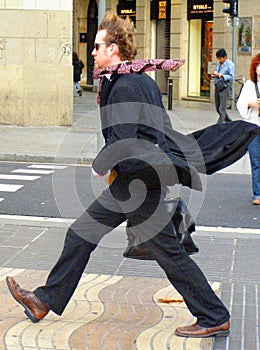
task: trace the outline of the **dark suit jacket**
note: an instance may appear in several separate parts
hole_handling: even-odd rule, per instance
[[[100,98],[102,131],[105,139],[105,146],[99,153],[93,163],[93,167],[96,172],[102,175],[106,173],[108,169],[115,168],[120,175],[128,177],[129,179],[146,177],[151,179],[151,184],[157,182],[155,178],[153,168],[159,176],[160,182],[164,185],[172,185],[178,183],[191,187],[193,181],[193,187],[201,187],[199,175],[196,169],[183,158],[182,158],[171,153],[166,140],[165,129],[166,123],[170,128],[170,121],[162,103],[161,93],[157,85],[154,80],[144,73],[138,74],[130,74],[114,75],[109,83],[108,81],[103,82]]]
[[[154,168],[165,185],[172,185],[177,183],[197,189],[201,188],[199,173],[211,174],[235,162],[245,153],[250,142],[260,130],[256,125],[242,121],[237,121],[230,123],[218,125],[214,125],[188,135],[184,135],[172,129],[170,119],[163,105],[160,91],[155,81],[145,73],[130,73],[132,74],[112,75],[110,81],[104,80],[102,88],[100,98],[102,132],[105,139],[105,145],[99,153],[93,163],[93,168],[98,174],[103,175],[110,169],[116,168],[117,172],[129,177],[151,176],[148,164]]]

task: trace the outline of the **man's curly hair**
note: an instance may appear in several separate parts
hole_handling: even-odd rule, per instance
[[[260,53],[257,54],[252,58],[250,68],[250,79],[255,83],[257,83],[257,77],[256,68],[260,63]]]
[[[124,61],[125,60],[130,60],[134,59],[137,53],[136,43],[135,42],[134,33],[135,29],[133,24],[129,18],[124,19],[120,18],[117,14],[110,13],[106,13],[105,17],[99,25],[98,30],[106,30],[107,34],[104,40],[107,43],[115,43],[118,45],[120,58]]]

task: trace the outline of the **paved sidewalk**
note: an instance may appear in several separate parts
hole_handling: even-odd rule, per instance
[[[180,324],[184,325],[193,321],[179,294],[169,286],[166,279],[96,274],[84,274],[74,295],[61,318],[51,313],[43,320],[36,324],[32,324],[22,313],[22,308],[16,305],[9,295],[1,295],[6,300],[1,310],[5,315],[0,328],[0,347],[8,349],[55,349],[59,350],[70,349],[80,350],[87,349],[91,350],[106,349],[112,350],[117,349],[137,350],[160,349],[180,350],[189,348],[193,350],[200,349],[211,349],[214,339],[188,339],[180,338],[174,335],[174,329]],[[15,275],[16,279],[28,288],[33,287],[37,281],[46,279],[47,271],[14,269],[1,269],[2,277],[6,274]],[[175,300],[171,303],[159,302],[164,298]],[[3,279],[0,283],[1,289],[5,288]],[[218,288],[220,284],[216,283],[213,287]]]
[[[53,162],[91,163],[97,152],[98,109],[96,102],[96,93],[84,91],[82,97],[74,97],[74,124],[70,127],[63,126],[59,127],[20,127],[4,125],[0,125],[0,160],[8,161]],[[188,133],[202,128],[215,123],[218,117],[213,104],[205,102],[182,101],[178,102],[173,102],[173,110],[169,112],[174,128],[184,133]],[[229,112],[234,120],[239,119],[238,112]]]
[[[229,338],[188,339],[175,336],[174,331],[177,326],[191,324],[194,320],[180,296],[169,283],[161,269],[152,261],[137,261],[123,258],[122,254],[126,245],[124,227],[119,227],[104,238],[93,254],[86,270],[72,299],[61,318],[51,312],[44,319],[35,325],[24,316],[22,307],[15,302],[8,291],[5,282],[5,277],[9,275],[14,276],[21,285],[27,289],[32,289],[44,283],[50,269],[58,258],[67,226],[70,222],[39,220],[18,220],[2,219],[0,229],[1,266],[0,277],[1,322],[0,327],[0,349],[16,350],[21,349],[32,350],[36,349],[111,350],[125,349],[130,350],[241,350],[259,350],[259,332],[258,328],[259,308],[260,272],[256,267],[260,264],[259,249],[260,235],[219,230],[217,234],[213,231],[198,229],[193,238],[200,247],[200,253],[192,257],[205,273],[213,288],[230,310],[232,315],[231,332]]]
[[[169,284],[163,273],[154,262],[136,262],[122,257],[122,249],[126,242],[121,227],[117,233],[112,234],[109,240],[103,242],[95,252],[88,269],[89,273],[84,274],[73,297],[61,318],[51,313],[43,320],[37,324],[32,324],[23,313],[21,308],[12,298],[5,284],[5,279],[7,275],[15,276],[21,285],[28,289],[32,289],[44,282],[47,276],[47,271],[57,258],[66,225],[58,224],[52,224],[43,226],[38,222],[33,227],[21,221],[18,225],[11,225],[5,220],[0,230],[2,257],[1,255],[0,294],[2,304],[0,334],[0,348],[9,350],[20,349],[56,349],[60,350],[69,349],[79,350],[86,349],[92,350],[105,349],[113,350],[120,349],[152,350],[211,349],[214,339],[188,339],[176,337],[173,332],[177,326],[192,323],[193,319],[185,306],[181,297]],[[217,282],[211,285],[219,294],[221,283]],[[58,243],[49,250],[50,238],[52,243]],[[116,248],[108,247],[112,240]],[[162,302],[161,299],[172,302]]]

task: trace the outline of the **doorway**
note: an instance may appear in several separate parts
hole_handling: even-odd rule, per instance
[[[206,21],[202,19],[193,19],[189,21],[189,51],[188,84],[188,96],[193,97],[210,98],[210,82],[211,78],[208,69],[209,63],[212,62],[212,53],[213,31],[213,21]]]

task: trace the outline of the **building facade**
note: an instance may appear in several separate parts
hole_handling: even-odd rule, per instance
[[[101,4],[106,10],[116,12],[121,16],[129,15],[135,23],[138,48],[138,58],[184,58],[187,63],[174,73],[158,71],[151,74],[160,87],[163,94],[168,95],[169,78],[173,81],[172,97],[176,100],[187,99],[213,101],[213,86],[210,76],[216,64],[215,52],[221,47],[225,48],[230,59],[236,58],[236,75],[243,75],[248,78],[249,66],[252,56],[260,51],[260,11],[258,1],[252,0],[238,0],[238,21],[236,28],[235,51],[233,40],[233,28],[227,15],[223,13],[224,3],[220,0],[108,0],[104,1],[90,0],[0,0],[0,75],[0,99],[2,107],[0,111],[0,123],[15,125],[71,125],[73,112],[73,83],[72,50],[77,51],[85,66],[82,76],[82,85],[95,90],[96,84],[91,77],[94,64],[91,54],[94,40],[100,18]]]
[[[71,125],[73,113],[72,76],[72,18],[73,4],[71,0],[32,0],[0,0],[0,105],[0,123],[21,126]]]

